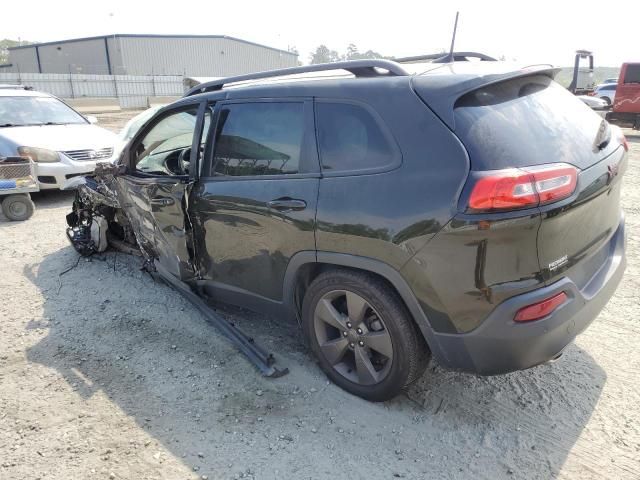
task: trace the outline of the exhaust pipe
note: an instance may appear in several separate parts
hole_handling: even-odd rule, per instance
[[[556,362],[562,357],[564,352],[562,351],[559,353],[554,357],[543,363],[546,365],[547,364],[552,364]]]

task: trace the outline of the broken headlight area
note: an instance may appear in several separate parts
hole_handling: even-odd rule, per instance
[[[114,176],[115,172],[113,166],[107,164],[106,168],[97,168],[95,174],[81,179],[73,185],[76,189],[76,196],[73,203],[72,212],[66,216],[67,226],[66,235],[75,249],[80,255],[87,256],[105,251],[110,245],[114,248],[132,254],[140,255],[135,236],[129,221],[120,207],[115,189],[110,186],[115,184]]]

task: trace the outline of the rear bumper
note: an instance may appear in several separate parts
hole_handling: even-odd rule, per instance
[[[604,248],[609,248],[607,260],[581,290],[570,278],[566,277],[546,287],[511,298],[498,306],[480,326],[470,332],[462,334],[435,334],[435,343],[432,347],[435,358],[445,367],[487,375],[497,374],[524,369],[546,362],[558,356],[566,346],[594,320],[614,293],[623,275],[626,265],[624,219],[622,219],[618,229]],[[512,320],[520,308],[546,299],[563,291],[569,296],[567,302],[543,319],[525,323],[517,323]]]

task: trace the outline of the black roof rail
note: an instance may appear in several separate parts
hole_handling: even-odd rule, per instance
[[[408,57],[394,58],[393,61],[400,63],[404,63],[417,62],[423,60],[430,60],[436,63],[442,63],[437,60],[448,58],[448,53],[435,53],[433,54],[428,54]],[[477,58],[483,61],[496,61],[498,60],[485,54],[477,52],[453,52],[453,57],[454,61],[466,61],[470,58]]]
[[[184,97],[202,93],[221,90],[224,86],[229,84],[260,79],[315,72],[338,70],[344,70],[349,72],[358,77],[397,76],[405,76],[410,74],[400,65],[394,61],[379,59],[368,59],[364,60],[355,60],[295,67],[259,72],[224,78],[201,84],[187,91]]]

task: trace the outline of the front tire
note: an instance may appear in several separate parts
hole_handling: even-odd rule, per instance
[[[607,105],[609,105],[610,107],[611,103],[612,103],[610,98],[605,96],[601,97],[601,99],[605,101]]]
[[[346,391],[371,401],[383,401],[393,398],[405,387],[422,375],[429,359],[429,351],[423,338],[418,331],[402,301],[389,285],[377,277],[369,274],[340,269],[335,269],[320,274],[310,285],[305,295],[302,308],[303,329],[311,349],[314,353],[320,366],[330,379]]]

